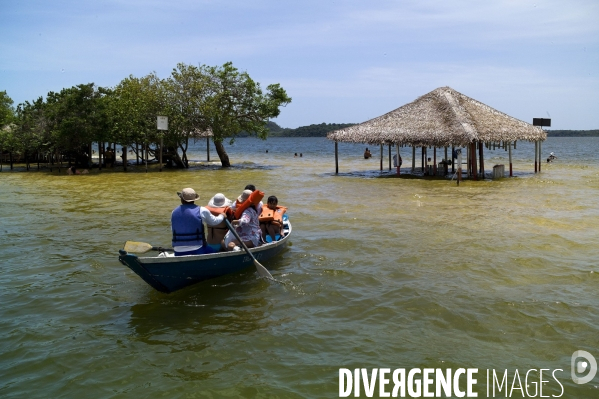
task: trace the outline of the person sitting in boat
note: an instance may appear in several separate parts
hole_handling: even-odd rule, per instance
[[[181,205],[174,209],[171,216],[171,224],[173,236],[172,241],[172,245],[176,256],[205,254],[217,252],[212,248],[207,245],[204,234],[203,221],[209,226],[215,226],[224,221],[225,215],[214,216],[207,208],[198,206],[194,202],[201,197],[191,188],[184,188],[182,191],[177,193],[181,201]]]
[[[257,210],[257,205],[255,205],[250,197],[252,191],[246,188],[237,199],[237,204],[236,216],[241,208],[243,211],[239,217],[231,223],[241,239],[248,248],[252,248],[257,246],[260,244],[261,234],[259,223],[259,214]],[[223,245],[228,251],[240,250],[239,246],[240,244],[237,240],[234,234],[228,231],[223,241]]]
[[[228,231],[228,228],[224,219],[220,224],[212,226],[207,225],[207,232],[206,239],[207,245],[217,252],[222,249],[222,241]],[[211,198],[206,207],[214,216],[225,215],[225,217],[232,212],[230,206],[233,202],[226,198],[224,194],[218,193]]]
[[[249,184],[245,186],[244,190],[249,190],[252,192],[256,191],[256,187],[252,184]],[[261,214],[263,206],[263,202],[261,200],[256,206],[257,211],[259,215]],[[236,209],[239,204],[239,199],[237,200],[231,204],[231,208],[232,210],[236,210]]]
[[[364,159],[368,159],[372,156],[371,153],[368,148],[366,148],[364,154]]]
[[[551,152],[549,157],[547,159],[547,163],[548,163],[552,162],[554,159],[558,159],[557,158],[554,153],[555,152]]]
[[[268,243],[273,241],[274,238],[275,242],[281,238],[281,229],[283,225],[283,216],[288,208],[282,206],[278,206],[278,198],[274,195],[268,197],[267,204],[263,209],[260,215],[259,219],[263,240]]]

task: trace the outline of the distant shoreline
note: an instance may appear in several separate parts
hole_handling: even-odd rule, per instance
[[[599,129],[594,130],[553,130],[547,131],[548,137],[599,137]]]
[[[318,124],[314,124],[307,126],[301,126],[295,129],[287,128],[283,128],[272,121],[268,122],[269,134],[270,137],[325,137],[329,132],[354,125],[353,123],[342,123],[338,124],[334,123],[326,124],[327,123]],[[593,130],[547,130],[548,137],[599,137],[599,129]]]

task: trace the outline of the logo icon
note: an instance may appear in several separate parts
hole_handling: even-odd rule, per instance
[[[579,384],[584,384],[590,382],[595,376],[597,372],[597,364],[596,360],[590,353],[583,350],[578,350],[573,353],[571,359],[571,376],[574,383]],[[577,374],[581,374],[586,372],[588,371],[587,375],[582,377],[578,377]]]

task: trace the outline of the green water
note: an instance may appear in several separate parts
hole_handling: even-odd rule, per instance
[[[599,376],[586,385],[575,385],[570,378],[570,356],[580,348],[599,358],[599,245],[599,163],[594,158],[599,140],[547,140],[543,151],[557,151],[559,161],[544,166],[541,175],[532,173],[533,148],[519,145],[515,166],[518,178],[463,183],[459,186],[447,180],[378,178],[378,160],[360,160],[363,146],[342,146],[339,177],[334,175],[333,144],[321,139],[246,140],[230,150],[234,167],[226,171],[212,165],[159,173],[105,171],[77,176],[46,172],[0,172],[0,396],[7,398],[36,397],[150,397],[275,397],[286,398],[339,397],[339,368],[479,368],[479,397],[485,397],[484,370],[510,370],[510,383],[514,369],[563,369],[556,374],[567,398],[599,397]],[[290,246],[280,255],[264,264],[283,285],[260,280],[253,269],[205,282],[169,295],[156,292],[116,259],[126,239],[168,246],[170,233],[169,214],[179,203],[175,192],[188,185],[198,192],[204,205],[216,191],[234,199],[249,182],[286,205],[294,228]],[[559,385],[550,377],[543,395],[559,395]],[[487,164],[506,161],[502,150],[488,155]],[[405,167],[411,164],[409,149],[401,149]],[[205,158],[200,145],[192,158]]]

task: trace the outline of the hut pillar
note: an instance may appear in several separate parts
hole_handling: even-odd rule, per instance
[[[335,140],[335,174],[338,174],[339,170],[338,165],[338,141]]]
[[[437,169],[436,152],[436,147],[434,147],[433,152],[433,175],[436,176],[437,174]]]
[[[397,162],[397,175],[400,175],[400,160],[401,160],[399,148],[400,148],[399,144],[396,144],[396,148]]]
[[[471,156],[471,165],[472,177],[474,180],[478,180],[477,172],[476,151],[476,142],[474,142],[470,144]]]
[[[479,151],[480,165],[480,171],[481,177],[484,181],[484,154],[483,156],[484,152],[483,143],[481,142],[478,143],[479,147]]]
[[[425,150],[426,150],[424,146],[422,146],[421,163],[421,169],[424,176],[425,168]]]
[[[383,145],[381,142],[380,147],[380,170],[382,173],[383,167]]]
[[[538,168],[539,173],[541,173],[542,157],[541,152],[542,154],[541,148],[542,150],[542,141],[539,141],[538,143],[539,151],[538,158],[539,170]]]
[[[159,171],[162,172],[163,166],[163,135],[161,132],[160,137],[159,160],[160,166]]]
[[[455,165],[454,158],[455,150],[455,146],[452,146],[452,159],[451,157],[452,172],[450,173],[455,174]],[[460,166],[461,168],[461,165]]]
[[[534,172],[537,173],[538,167],[537,163],[538,159],[538,141],[535,141],[535,153],[534,168]]]
[[[412,166],[411,173],[414,174],[415,170],[415,157],[416,151],[415,146],[412,146]]]
[[[392,156],[391,151],[391,144],[388,144],[388,169],[391,170],[391,160]]]
[[[510,141],[508,144],[509,166],[509,176],[511,177],[513,176],[512,171],[512,146]]]

